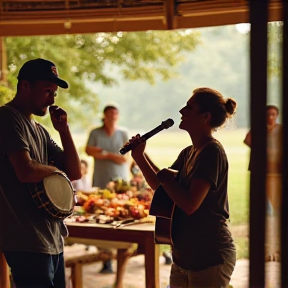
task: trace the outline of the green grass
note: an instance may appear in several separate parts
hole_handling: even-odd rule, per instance
[[[230,210],[230,225],[232,233],[235,231],[239,230],[238,227],[246,227],[247,232],[249,217],[249,173],[247,169],[249,160],[249,148],[244,145],[243,142],[247,130],[243,129],[236,129],[229,131],[221,130],[215,133],[214,137],[222,143],[227,154],[229,165],[228,190]],[[151,158],[159,168],[169,167],[176,158],[182,149],[191,144],[188,134],[184,131],[163,131],[147,141],[146,151]],[[237,258],[248,258],[248,238],[246,232],[242,235],[236,232],[235,241],[237,252]],[[84,151],[88,135],[78,134],[73,135],[80,157],[89,161],[91,169],[90,168],[90,173],[92,173],[92,158],[87,156]],[[165,245],[162,250],[168,250]]]
[[[235,237],[234,239],[236,248],[237,258],[238,259],[248,259],[249,257],[249,242],[248,237]]]

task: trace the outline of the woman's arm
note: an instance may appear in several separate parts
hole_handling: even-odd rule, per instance
[[[175,174],[175,170],[167,169],[163,169],[156,174],[158,178],[166,192],[177,206],[181,208],[187,215],[193,214],[200,206],[207,195],[211,187],[211,183],[207,180],[203,179],[192,179],[190,183],[189,189],[186,189],[179,185],[179,184],[176,180]]]

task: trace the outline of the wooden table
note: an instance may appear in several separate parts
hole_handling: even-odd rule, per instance
[[[73,243],[77,241],[78,238],[80,242],[85,243],[95,243],[91,240],[104,240],[107,241],[107,247],[113,248],[117,248],[117,261],[116,286],[118,288],[122,288],[123,284],[123,280],[127,258],[127,252],[131,243],[136,243],[141,254],[143,253],[145,257],[145,274],[146,288],[160,288],[159,271],[159,245],[156,245],[154,241],[154,224],[144,224],[125,226],[127,227],[114,228],[105,224],[90,224],[70,223],[66,223],[69,231],[69,236],[67,240],[71,239]],[[5,260],[4,256],[0,251],[0,288],[10,288],[9,269]]]
[[[106,224],[74,223],[66,223],[69,231],[68,242],[70,237],[72,239],[76,238],[87,239],[92,239],[112,241],[108,243],[122,242],[124,246],[128,243],[137,243],[139,251],[145,255],[145,274],[146,288],[160,288],[159,271],[159,245],[156,245],[154,241],[154,234],[155,224],[142,223],[142,224],[126,226],[118,228],[114,228]],[[118,288],[122,288],[123,284],[124,270],[127,258],[125,253],[127,252],[127,248],[121,248],[117,247],[117,263],[116,286]]]

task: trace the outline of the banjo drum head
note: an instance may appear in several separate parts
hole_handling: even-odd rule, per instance
[[[44,177],[43,183],[46,193],[47,196],[51,202],[56,208],[60,210],[69,212],[74,206],[74,192],[71,184],[69,180],[63,175],[59,173],[56,173],[52,175],[45,178]]]

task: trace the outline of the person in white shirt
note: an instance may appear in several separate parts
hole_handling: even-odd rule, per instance
[[[88,178],[87,176],[88,172],[88,163],[87,161],[82,159],[80,162],[81,162],[81,178],[77,180],[73,181],[72,182],[73,188],[74,186],[75,191],[80,191],[85,192],[90,191],[92,187],[91,182]]]

